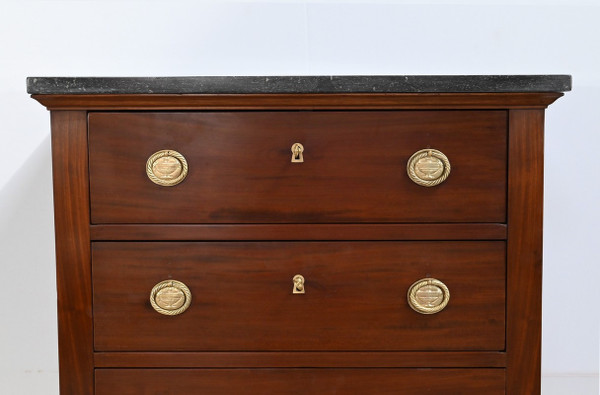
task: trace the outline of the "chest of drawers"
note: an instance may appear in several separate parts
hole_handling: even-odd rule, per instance
[[[56,239],[61,394],[230,394],[234,393],[339,394],[534,394],[540,392],[543,156],[543,110],[570,88],[570,76],[215,77],[157,78],[28,78],[28,91],[51,111]]]

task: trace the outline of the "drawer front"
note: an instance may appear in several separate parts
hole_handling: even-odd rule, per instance
[[[505,321],[505,242],[480,242],[141,242],[95,242],[92,246],[94,327],[95,349],[99,351],[209,351],[414,350],[503,350]],[[407,292],[412,284],[423,278],[436,278],[447,286],[450,296],[448,305],[437,314],[421,314],[412,309],[407,302]],[[191,295],[191,306],[182,314],[171,316],[160,314],[153,309],[149,299],[152,288],[163,280],[178,280],[187,286]],[[304,277],[304,293],[292,293],[297,288],[293,280],[298,273]]]
[[[382,394],[421,395],[425,394],[498,395],[504,394],[505,369],[312,369],[153,369],[149,370],[137,369],[96,369],[96,395],[105,395],[196,394],[227,395],[241,393],[264,394]]]
[[[505,111],[399,111],[307,112],[136,113],[89,113],[91,217],[93,223],[315,223],[338,222],[505,222],[506,198],[507,115]],[[407,163],[415,152],[430,148],[440,151],[448,158],[451,171],[446,181],[432,187],[417,185],[407,175]],[[146,172],[147,160],[160,150],[174,150],[182,154],[188,165],[188,175],[176,186],[160,186],[151,181]],[[291,163],[293,143],[301,143],[304,147],[302,163]]]

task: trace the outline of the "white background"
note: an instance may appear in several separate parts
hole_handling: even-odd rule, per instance
[[[599,233],[600,61],[600,5],[598,1],[569,0],[548,2],[544,1],[352,1],[193,2],[179,1],[22,1],[0,0],[0,134],[3,150],[0,183],[0,304],[0,382],[2,394],[50,394],[58,392],[56,313],[49,131],[49,113],[25,93],[25,76],[128,76],[386,74],[573,74],[573,90],[548,108],[546,119],[546,160],[543,340],[544,394],[559,394],[559,383],[568,382],[572,394],[597,394],[599,342]]]

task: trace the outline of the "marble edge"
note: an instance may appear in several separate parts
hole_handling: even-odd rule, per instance
[[[239,94],[294,93],[492,93],[525,92],[565,92],[571,90],[572,80],[570,75],[471,75],[357,76],[222,76],[182,77],[27,77],[27,92],[34,95],[71,94]]]

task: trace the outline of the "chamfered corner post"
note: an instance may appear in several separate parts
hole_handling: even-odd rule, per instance
[[[508,209],[507,268],[507,327],[506,339],[507,361],[507,380],[506,393],[510,395],[533,395],[541,393],[541,335],[542,313],[542,250],[544,131],[544,109],[519,109],[509,111]]]
[[[60,395],[85,395],[94,393],[93,336],[92,307],[92,276],[91,271],[89,193],[87,134],[87,111],[51,111],[52,138],[52,166],[54,193],[57,280]]]

